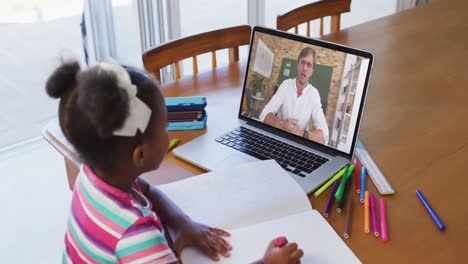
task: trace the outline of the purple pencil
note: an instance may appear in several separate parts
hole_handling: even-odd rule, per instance
[[[369,193],[371,212],[372,220],[373,232],[374,236],[378,237],[379,235],[379,229],[377,221],[376,203],[375,200],[373,193]]]
[[[339,180],[337,179],[334,183],[332,188],[328,202],[324,214],[325,217],[328,218],[332,203],[333,203],[335,193],[337,189],[339,184]]]

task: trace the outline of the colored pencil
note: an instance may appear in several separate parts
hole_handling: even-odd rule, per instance
[[[376,201],[375,203],[375,200],[374,195],[371,191],[369,194],[370,202],[371,215],[372,219],[372,224],[373,232],[374,236],[378,237],[379,235],[379,230],[377,222]]]
[[[379,199],[380,207],[380,213],[381,231],[381,238],[384,243],[386,243],[388,240],[387,228],[386,215],[384,201],[383,197]]]
[[[354,165],[349,165],[346,170],[343,176],[343,178],[339,185],[337,190],[335,194],[335,197],[338,202],[341,202],[346,183],[350,177],[351,174],[354,168]]]
[[[360,191],[361,189],[360,196],[360,202],[363,203],[364,203],[365,182],[366,182],[366,169],[363,164],[361,167],[361,176],[360,185],[361,183]]]
[[[369,209],[369,191],[365,191],[364,208],[364,231],[365,233],[369,233],[370,231],[370,226]]]
[[[360,174],[359,176],[360,171],[359,162],[357,158],[354,158],[354,167],[355,185],[356,193],[360,194],[361,183],[360,182]]]
[[[328,217],[330,212],[331,207],[334,199],[334,195],[337,189],[339,182],[339,178],[338,181],[337,179],[333,185],[332,190],[333,191],[331,191],[329,199],[327,204],[326,209],[324,213],[324,217]]]
[[[429,214],[440,231],[445,231],[445,226],[441,220],[438,216],[435,211],[430,205],[420,190],[416,190],[416,193],[418,197]]]
[[[345,227],[344,232],[344,238],[349,238],[351,234],[350,227],[351,218],[352,212],[352,208],[353,198],[354,197],[350,196],[347,202],[346,215]]]
[[[343,206],[345,205],[346,201],[348,198],[350,191],[351,193],[350,189],[352,188],[352,183],[353,177],[348,177],[348,180],[345,186],[345,189],[344,189],[342,198],[337,208],[337,212],[340,213],[343,211]]]
[[[174,147],[181,141],[177,138],[170,140],[168,148],[168,152],[174,148]]]
[[[328,181],[323,185],[315,192],[314,191],[314,196],[317,197],[320,195],[329,187],[338,179],[342,177],[347,167],[346,166],[338,172]]]

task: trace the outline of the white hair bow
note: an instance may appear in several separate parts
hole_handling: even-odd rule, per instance
[[[144,133],[148,125],[151,115],[151,109],[142,101],[137,97],[137,87],[131,83],[130,77],[127,71],[120,65],[111,63],[104,62],[99,64],[99,67],[106,71],[112,72],[116,75],[117,79],[117,85],[120,89],[124,89],[128,95],[129,101],[129,111],[127,116],[122,127],[114,131],[112,135],[120,136],[124,136],[128,137],[135,136],[138,130],[142,133]]]

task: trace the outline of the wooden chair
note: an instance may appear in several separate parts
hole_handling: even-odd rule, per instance
[[[229,64],[239,60],[239,46],[250,44],[251,27],[247,25],[232,27],[199,34],[175,40],[161,45],[146,51],[143,54],[143,63],[146,70],[154,75],[156,79],[161,80],[160,69],[175,63],[174,79],[177,80],[181,78],[179,62],[184,59],[192,57],[193,61],[193,75],[198,73],[197,55],[212,52],[212,68],[217,68],[216,50],[229,48]]]
[[[277,29],[287,31],[294,27],[295,34],[298,34],[298,25],[305,23],[307,23],[306,32],[307,37],[311,37],[310,21],[320,18],[320,36],[323,36],[323,18],[331,15],[331,32],[335,32],[340,30],[340,14],[350,11],[351,0],[323,0],[299,7],[282,15],[277,15]]]

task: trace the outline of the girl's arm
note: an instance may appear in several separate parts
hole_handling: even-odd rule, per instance
[[[183,247],[192,246],[196,247],[215,260],[219,260],[218,253],[228,258],[229,254],[228,251],[232,249],[222,236],[230,236],[229,232],[219,229],[210,227],[193,221],[171,200],[161,191],[157,188],[147,183],[144,179],[138,178],[137,181],[143,194],[149,199],[153,206],[153,211],[157,212],[158,216],[161,220],[173,233],[174,251],[179,257]]]
[[[166,224],[171,228],[177,229],[187,221],[190,221],[190,219],[173,201],[168,198],[165,194],[155,187],[151,185],[141,178],[138,178],[137,181],[142,192],[150,201],[153,207],[153,211],[157,212],[158,217]]]

